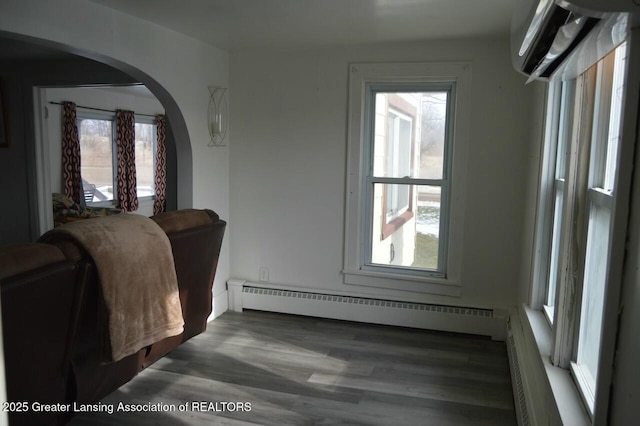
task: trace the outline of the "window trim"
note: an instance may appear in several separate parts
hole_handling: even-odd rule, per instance
[[[350,65],[348,137],[348,151],[345,226],[344,283],[348,285],[359,285],[412,291],[451,296],[460,296],[462,292],[461,269],[465,198],[466,168],[466,155],[469,136],[470,89],[471,69],[470,63],[364,63]],[[408,83],[425,84],[454,83],[456,92],[452,105],[455,110],[455,122],[450,125],[454,140],[451,155],[451,186],[449,218],[448,253],[445,277],[404,274],[396,270],[373,270],[365,267],[366,255],[364,224],[367,220],[362,200],[366,193],[362,177],[364,169],[368,164],[366,156],[368,151],[365,135],[367,126],[372,125],[364,112],[367,84]]]
[[[592,150],[594,126],[601,132],[603,126],[588,120],[576,128],[584,133],[577,136],[582,142],[582,146],[573,148],[572,156],[581,158],[573,166],[579,170],[566,169],[568,173],[577,173],[582,181],[578,183],[578,199],[569,199],[572,204],[581,204],[579,218],[563,233],[567,240],[585,237],[573,249],[577,261],[569,259],[568,279],[572,270],[577,276],[563,293],[567,298],[573,290],[573,302],[567,302],[563,308],[565,320],[563,327],[548,324],[549,342],[553,346],[548,357],[553,361],[553,365],[568,371],[573,381],[572,389],[581,400],[585,415],[596,424],[605,423],[608,414],[610,387],[613,376],[613,361],[615,354],[615,341],[619,318],[619,304],[627,229],[633,166],[638,106],[635,101],[626,99],[627,93],[633,93],[633,87],[637,87],[640,81],[637,71],[640,63],[628,60],[621,73],[625,75],[625,88],[622,93],[620,112],[621,126],[618,133],[616,168],[613,178],[615,182],[615,190],[597,188],[603,184],[592,181],[595,173],[600,179],[605,168],[598,164],[590,171],[595,146]],[[602,333],[597,370],[598,377],[593,389],[589,388],[582,389],[580,384],[585,382],[582,370],[575,364],[579,329],[579,318],[576,313],[582,303],[582,281],[585,274],[583,252],[586,248],[588,235],[588,220],[593,203],[603,205],[610,210],[609,236],[607,245],[608,257],[601,327]],[[587,92],[592,89],[593,96],[581,97],[583,90],[577,89],[578,94],[575,103],[581,105],[583,100],[591,104],[585,108],[592,111],[591,120],[602,118],[596,112],[598,99],[595,95],[595,71],[582,82]],[[540,281],[534,278],[540,272],[533,271],[528,305],[541,316],[539,301]],[[639,52],[640,44],[627,42],[627,48],[619,50],[628,58]],[[537,220],[542,221],[542,192],[545,167],[543,163],[540,175],[541,179]],[[542,226],[537,226],[535,253],[540,256],[540,246]],[[579,120],[585,120],[584,114],[576,110],[573,115]],[[584,69],[582,77],[587,77],[588,70]],[[549,114],[547,114],[547,133],[549,124]],[[534,266],[540,265],[536,257]],[[557,390],[550,386],[555,396]],[[536,343],[541,343],[536,335]],[[605,122],[610,123],[608,115]],[[601,148],[600,154],[606,153]]]

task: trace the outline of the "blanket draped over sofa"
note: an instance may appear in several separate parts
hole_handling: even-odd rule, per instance
[[[40,241],[67,239],[74,240],[88,252],[96,266],[108,319],[108,330],[104,330],[103,355],[105,362],[117,361],[159,340],[182,333],[184,324],[180,302],[172,249],[166,233],[151,219],[134,213],[104,217],[99,220],[88,220],[69,223],[48,232],[41,237]]]

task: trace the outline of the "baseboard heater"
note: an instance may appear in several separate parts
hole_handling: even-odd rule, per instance
[[[231,280],[229,283],[230,309],[238,311],[249,309],[370,323],[465,333],[490,336],[496,340],[504,340],[506,336],[505,327],[506,316],[500,310],[389,300],[373,298],[348,296],[309,291],[272,288],[243,281]]]
[[[526,399],[525,388],[523,380],[523,373],[521,370],[520,362],[515,340],[513,326],[511,318],[507,322],[507,336],[506,343],[508,356],[510,364],[510,368],[517,421],[518,421],[518,426],[528,426],[531,424],[529,416],[529,410],[527,406]]]

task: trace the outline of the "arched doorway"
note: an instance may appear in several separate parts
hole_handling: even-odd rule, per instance
[[[5,169],[7,176],[3,176],[3,193],[9,194],[13,205],[21,205],[22,213],[18,219],[11,218],[2,222],[11,224],[11,229],[2,232],[4,242],[14,242],[34,240],[51,225],[50,214],[43,216],[43,212],[50,212],[50,188],[47,181],[50,171],[41,145],[43,128],[40,115],[47,115],[46,105],[41,102],[41,92],[42,88],[96,85],[100,86],[142,84],[148,88],[163,106],[168,123],[168,197],[167,204],[170,209],[192,207],[192,162],[191,145],[184,118],[174,99],[165,88],[148,75],[127,64],[89,52],[84,52],[37,39],[0,32],[0,79],[4,84],[12,143],[10,149],[3,151],[3,160],[12,166]],[[16,176],[24,177],[16,180]]]

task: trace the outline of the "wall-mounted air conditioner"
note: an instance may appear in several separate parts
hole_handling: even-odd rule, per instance
[[[640,12],[640,0],[518,0],[515,6],[512,24],[511,48],[513,65],[519,71],[529,76],[530,80],[539,79],[548,79],[572,73],[572,69],[590,61],[595,62],[624,40],[632,18]]]

